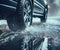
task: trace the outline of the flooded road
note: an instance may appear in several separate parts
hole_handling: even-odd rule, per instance
[[[0,38],[3,37],[3,39],[0,39],[0,43],[1,41],[4,41],[2,42],[3,44],[6,43],[7,41],[13,41],[8,43],[8,44],[12,45],[10,43],[14,43],[14,41],[16,41],[17,38],[17,41],[15,44],[19,43],[19,40],[20,40],[21,36],[23,36],[24,37],[24,40],[21,40],[21,41],[23,41],[23,44],[25,44],[23,46],[24,49],[23,50],[49,50],[49,49],[56,50],[56,48],[60,49],[59,46],[60,46],[60,17],[48,17],[46,23],[41,23],[39,18],[36,19],[36,18],[34,19],[33,24],[30,27],[26,27],[26,29],[20,32],[10,32],[10,33],[8,32],[7,34],[4,34],[4,36],[1,36]],[[51,41],[51,39],[50,38],[52,38],[53,40]],[[20,34],[23,34],[23,35],[20,35]],[[8,35],[8,37],[6,35]],[[4,36],[6,36],[6,38]],[[32,47],[30,47],[31,45]],[[8,33],[9,33],[9,36]],[[12,33],[10,34],[10,33]],[[47,37],[47,38],[46,38]],[[14,40],[15,39],[15,40]],[[50,39],[50,40],[49,39]],[[19,45],[18,46],[19,46]]]

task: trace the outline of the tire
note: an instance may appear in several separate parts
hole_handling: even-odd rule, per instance
[[[16,31],[20,30],[20,31],[25,29],[24,20],[23,22],[23,17],[19,17],[20,15],[22,16],[22,14],[19,15],[15,13],[16,14],[11,14],[7,20],[8,25],[10,30],[12,31]],[[17,17],[17,16],[18,16],[18,17]]]
[[[30,0],[25,0],[24,5],[24,23],[27,28],[29,26],[32,25],[32,5]]]
[[[46,20],[45,18],[41,18],[41,20],[42,23],[47,21]]]
[[[40,19],[42,20],[41,21],[42,23],[46,22],[46,18],[44,17]]]
[[[14,14],[9,15],[9,18],[7,18],[7,23],[8,23],[9,28],[11,31],[16,31],[21,28],[20,27],[17,21],[15,18],[16,18]],[[14,18],[15,17],[15,18]]]
[[[46,22],[47,17],[45,16],[44,18],[44,15],[42,19],[41,17],[41,21],[42,23]]]
[[[22,29],[25,29],[25,25],[27,27],[27,26],[30,26],[32,24],[32,8],[31,7],[32,7],[32,4],[31,3],[30,0],[25,0],[24,4],[22,4],[21,0],[18,0],[18,5],[17,6],[16,12],[12,14],[9,15],[7,19],[8,25],[11,31],[12,30],[12,31],[22,30]],[[28,12],[28,10],[31,12],[27,13]],[[25,11],[25,8],[27,11]],[[27,7],[24,7],[27,6]],[[29,5],[29,8],[28,8]],[[26,15],[26,14],[28,14]],[[17,16],[19,16],[17,17]],[[27,2],[27,3],[26,3]],[[28,9],[27,8],[28,8]],[[31,11],[30,10],[31,10]],[[27,15],[28,15],[28,16]],[[26,17],[26,18],[25,17]],[[26,20],[25,20],[26,19]],[[29,24],[28,24],[29,23]]]
[[[42,18],[41,17],[41,22],[46,22],[47,18],[48,11],[49,10],[45,11],[46,7],[44,10],[44,12]]]

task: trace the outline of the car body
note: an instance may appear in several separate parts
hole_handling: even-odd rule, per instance
[[[10,28],[10,29],[14,30],[20,29],[21,27],[25,25],[26,26],[28,26],[32,24],[32,18],[35,17],[39,17],[41,20],[41,22],[45,22],[46,20],[47,15],[46,15],[48,11],[47,4],[44,4],[46,3],[42,0],[0,0],[0,19],[6,19]],[[15,29],[13,29],[13,28],[14,28]]]

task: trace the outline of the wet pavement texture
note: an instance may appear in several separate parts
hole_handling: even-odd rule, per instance
[[[60,50],[60,47],[59,46],[60,46],[60,20],[59,19],[60,19],[60,17],[49,17],[47,18],[47,22],[46,23],[40,23],[40,22],[38,22],[39,24],[34,24],[32,26],[28,27],[24,30],[19,32],[8,32],[8,33],[3,33],[2,35],[0,35],[0,45],[2,45],[3,44],[3,47],[5,47],[6,45],[5,43],[8,43],[9,45],[8,46],[12,45],[12,43],[14,43],[13,46],[15,46],[15,47],[18,45],[18,47],[16,49],[19,48],[18,50],[20,49],[20,50],[57,50],[57,49]],[[19,42],[20,42],[21,37],[23,40],[21,40],[23,42],[23,47],[19,48],[20,45],[18,45],[18,44],[20,44]],[[46,39],[46,37],[49,38],[47,40],[43,40]],[[31,49],[30,45],[33,46]],[[14,43],[14,41],[18,41]],[[41,41],[40,39],[42,39]],[[18,43],[17,45],[16,43]],[[15,43],[16,45],[14,45]],[[36,48],[34,49],[34,47]],[[23,49],[20,48],[23,48]],[[45,38],[43,39],[43,38]],[[53,39],[51,40],[51,39]],[[27,43],[29,43],[27,44]],[[28,45],[28,44],[30,44]],[[32,45],[32,44],[34,44]],[[40,44],[38,45],[38,44]],[[46,44],[46,46],[45,45]],[[47,44],[49,44],[47,45]],[[27,47],[27,46],[29,46]],[[31,40],[32,39],[32,40]],[[11,44],[10,44],[11,43]],[[21,44],[22,45],[22,44]],[[25,47],[24,46],[25,46]],[[44,46],[45,46],[45,47]],[[47,47],[46,47],[47,46]],[[1,48],[1,47],[0,47]],[[13,47],[14,48],[14,47]],[[29,49],[28,48],[29,48]],[[47,48],[47,49],[46,49]],[[12,49],[11,50],[12,50]]]

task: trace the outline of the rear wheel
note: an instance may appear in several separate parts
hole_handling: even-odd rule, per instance
[[[44,9],[44,14],[41,19],[41,22],[46,22],[47,18],[47,14],[48,14],[47,10],[45,11]]]
[[[41,19],[41,22],[46,22],[46,17],[43,16]]]
[[[24,5],[24,22],[26,27],[31,25],[32,23],[32,11],[31,2],[29,0],[25,0]]]

